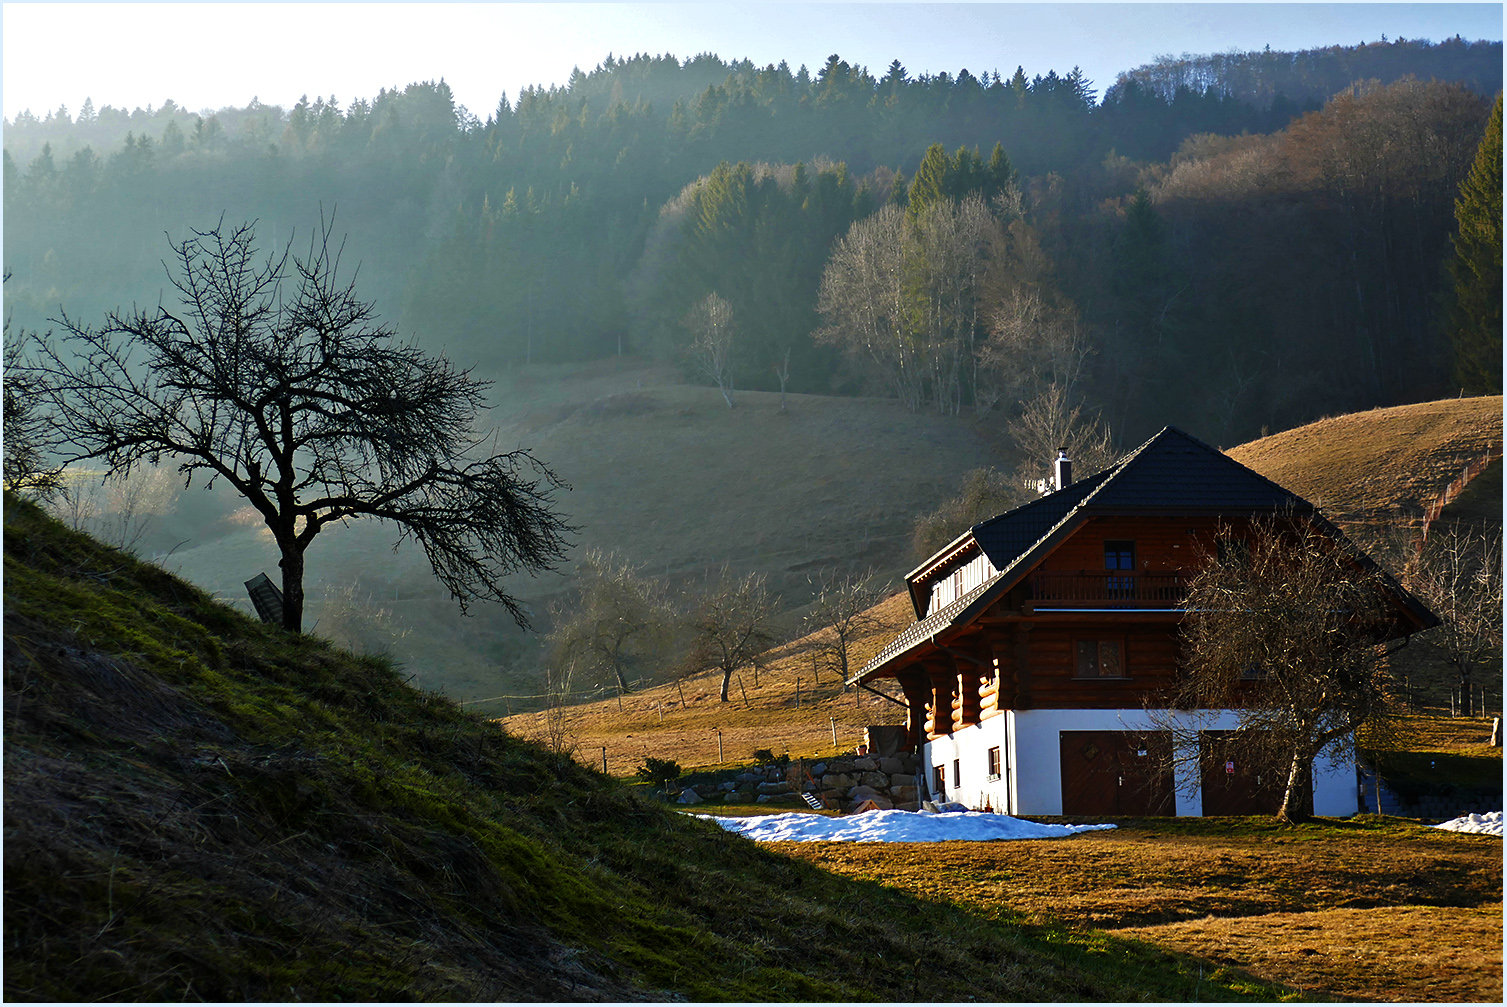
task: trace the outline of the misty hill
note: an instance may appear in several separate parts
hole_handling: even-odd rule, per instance
[[[927,995],[946,1000],[1175,999],[1180,960],[1107,939],[1089,960],[1052,931],[835,876],[640,799],[615,782],[405,684],[391,666],[253,622],[179,580],[46,519],[32,504],[5,499],[5,996],[11,1000],[770,1000],[855,1000]],[[1271,996],[1222,971],[1212,982],[1222,997]]]
[[[684,384],[672,370],[628,358],[589,365],[522,368],[500,377],[490,396],[500,445],[528,447],[573,488],[558,496],[559,507],[580,530],[561,574],[509,580],[508,590],[525,601],[542,627],[548,629],[547,604],[567,591],[576,560],[589,547],[614,552],[676,588],[690,587],[727,564],[735,573],[764,573],[788,612],[804,606],[824,569],[873,570],[895,581],[911,565],[910,540],[914,519],[956,491],[965,471],[1013,462],[1013,454],[988,423],[908,412],[892,399],[791,395],[782,414],[777,393],[739,392],[730,411],[714,389]],[[434,580],[419,549],[391,550],[394,533],[368,522],[328,528],[308,557],[311,631],[356,645],[386,648],[424,685],[460,700],[537,692],[538,637],[522,635],[499,609],[462,619]],[[277,552],[268,532],[230,494],[177,493],[177,513],[157,519],[158,561],[219,598],[250,612],[243,583],[261,570],[276,574]]]

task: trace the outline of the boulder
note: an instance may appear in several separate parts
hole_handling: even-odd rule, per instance
[[[845,759],[833,759],[828,762],[826,768],[828,773],[837,774],[847,774],[853,772],[855,768],[853,760]]]
[[[825,774],[821,779],[821,783],[824,788],[829,789],[844,789],[852,787],[856,785],[858,781],[852,777],[845,774],[833,773]]]
[[[889,783],[891,787],[914,787],[917,785],[916,776],[908,774],[896,773],[889,777]]]
[[[900,774],[906,772],[903,760],[897,757],[880,757],[877,762],[878,771],[882,772],[888,775]]]
[[[919,811],[921,807],[920,802],[912,800],[899,802],[895,805],[896,809],[911,812],[915,812]]]
[[[721,784],[719,788],[722,792],[731,792],[737,790],[737,784],[730,781]]]
[[[877,760],[868,756],[861,756],[853,760],[853,764],[854,768],[860,771],[866,772],[875,771],[878,767]]]
[[[790,783],[783,781],[762,783],[757,786],[757,792],[762,795],[774,795],[787,794],[793,792],[794,788]]]
[[[687,788],[681,792],[679,800],[681,804],[693,805],[702,803],[702,799],[693,788]]]
[[[737,775],[734,779],[737,784],[755,783],[763,781],[764,777],[762,773],[744,772]]]
[[[819,762],[812,766],[810,771],[812,776],[819,779],[822,776],[827,772],[827,764]]]
[[[866,800],[877,798],[886,796],[871,787],[861,785],[852,789],[848,796],[850,801],[854,803],[861,803]]]
[[[872,772],[865,772],[860,776],[858,781],[861,785],[871,787],[877,790],[887,789],[890,784],[889,777],[882,773],[874,771]]]
[[[898,803],[914,803],[918,801],[919,795],[919,791],[917,787],[911,786],[892,786],[888,792],[892,800]]]
[[[915,774],[919,768],[920,762],[918,754],[914,753],[902,753],[899,757],[902,763],[902,772]]]
[[[837,807],[842,803],[843,791],[832,789],[834,790],[823,790],[819,794],[823,801],[829,808],[833,808]]]

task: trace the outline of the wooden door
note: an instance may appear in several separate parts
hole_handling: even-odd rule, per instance
[[[1171,815],[1174,811],[1172,774],[1170,764],[1171,739],[1164,732],[1064,731],[1060,733],[1060,758],[1063,815]]]
[[[1241,745],[1234,740],[1233,732],[1209,731],[1200,734],[1201,777],[1203,816],[1237,815],[1274,815],[1280,807],[1286,781],[1285,770],[1270,756],[1257,752],[1254,745]]]

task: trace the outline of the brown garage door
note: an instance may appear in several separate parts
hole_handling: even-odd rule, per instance
[[[1280,807],[1286,781],[1286,774],[1278,759],[1249,742],[1244,742],[1232,732],[1207,731],[1200,733],[1200,753],[1203,814],[1207,816],[1234,815],[1274,815]],[[1299,803],[1311,803],[1311,795],[1303,795]]]
[[[1174,810],[1170,733],[1164,732],[1064,731],[1060,734],[1060,747],[1063,815],[1172,815]]]

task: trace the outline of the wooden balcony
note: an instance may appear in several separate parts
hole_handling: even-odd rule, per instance
[[[1029,606],[1037,610],[1148,609],[1182,610],[1187,594],[1187,583],[1182,573],[1151,573],[1128,571],[1056,571],[1035,573],[1029,580]]]

